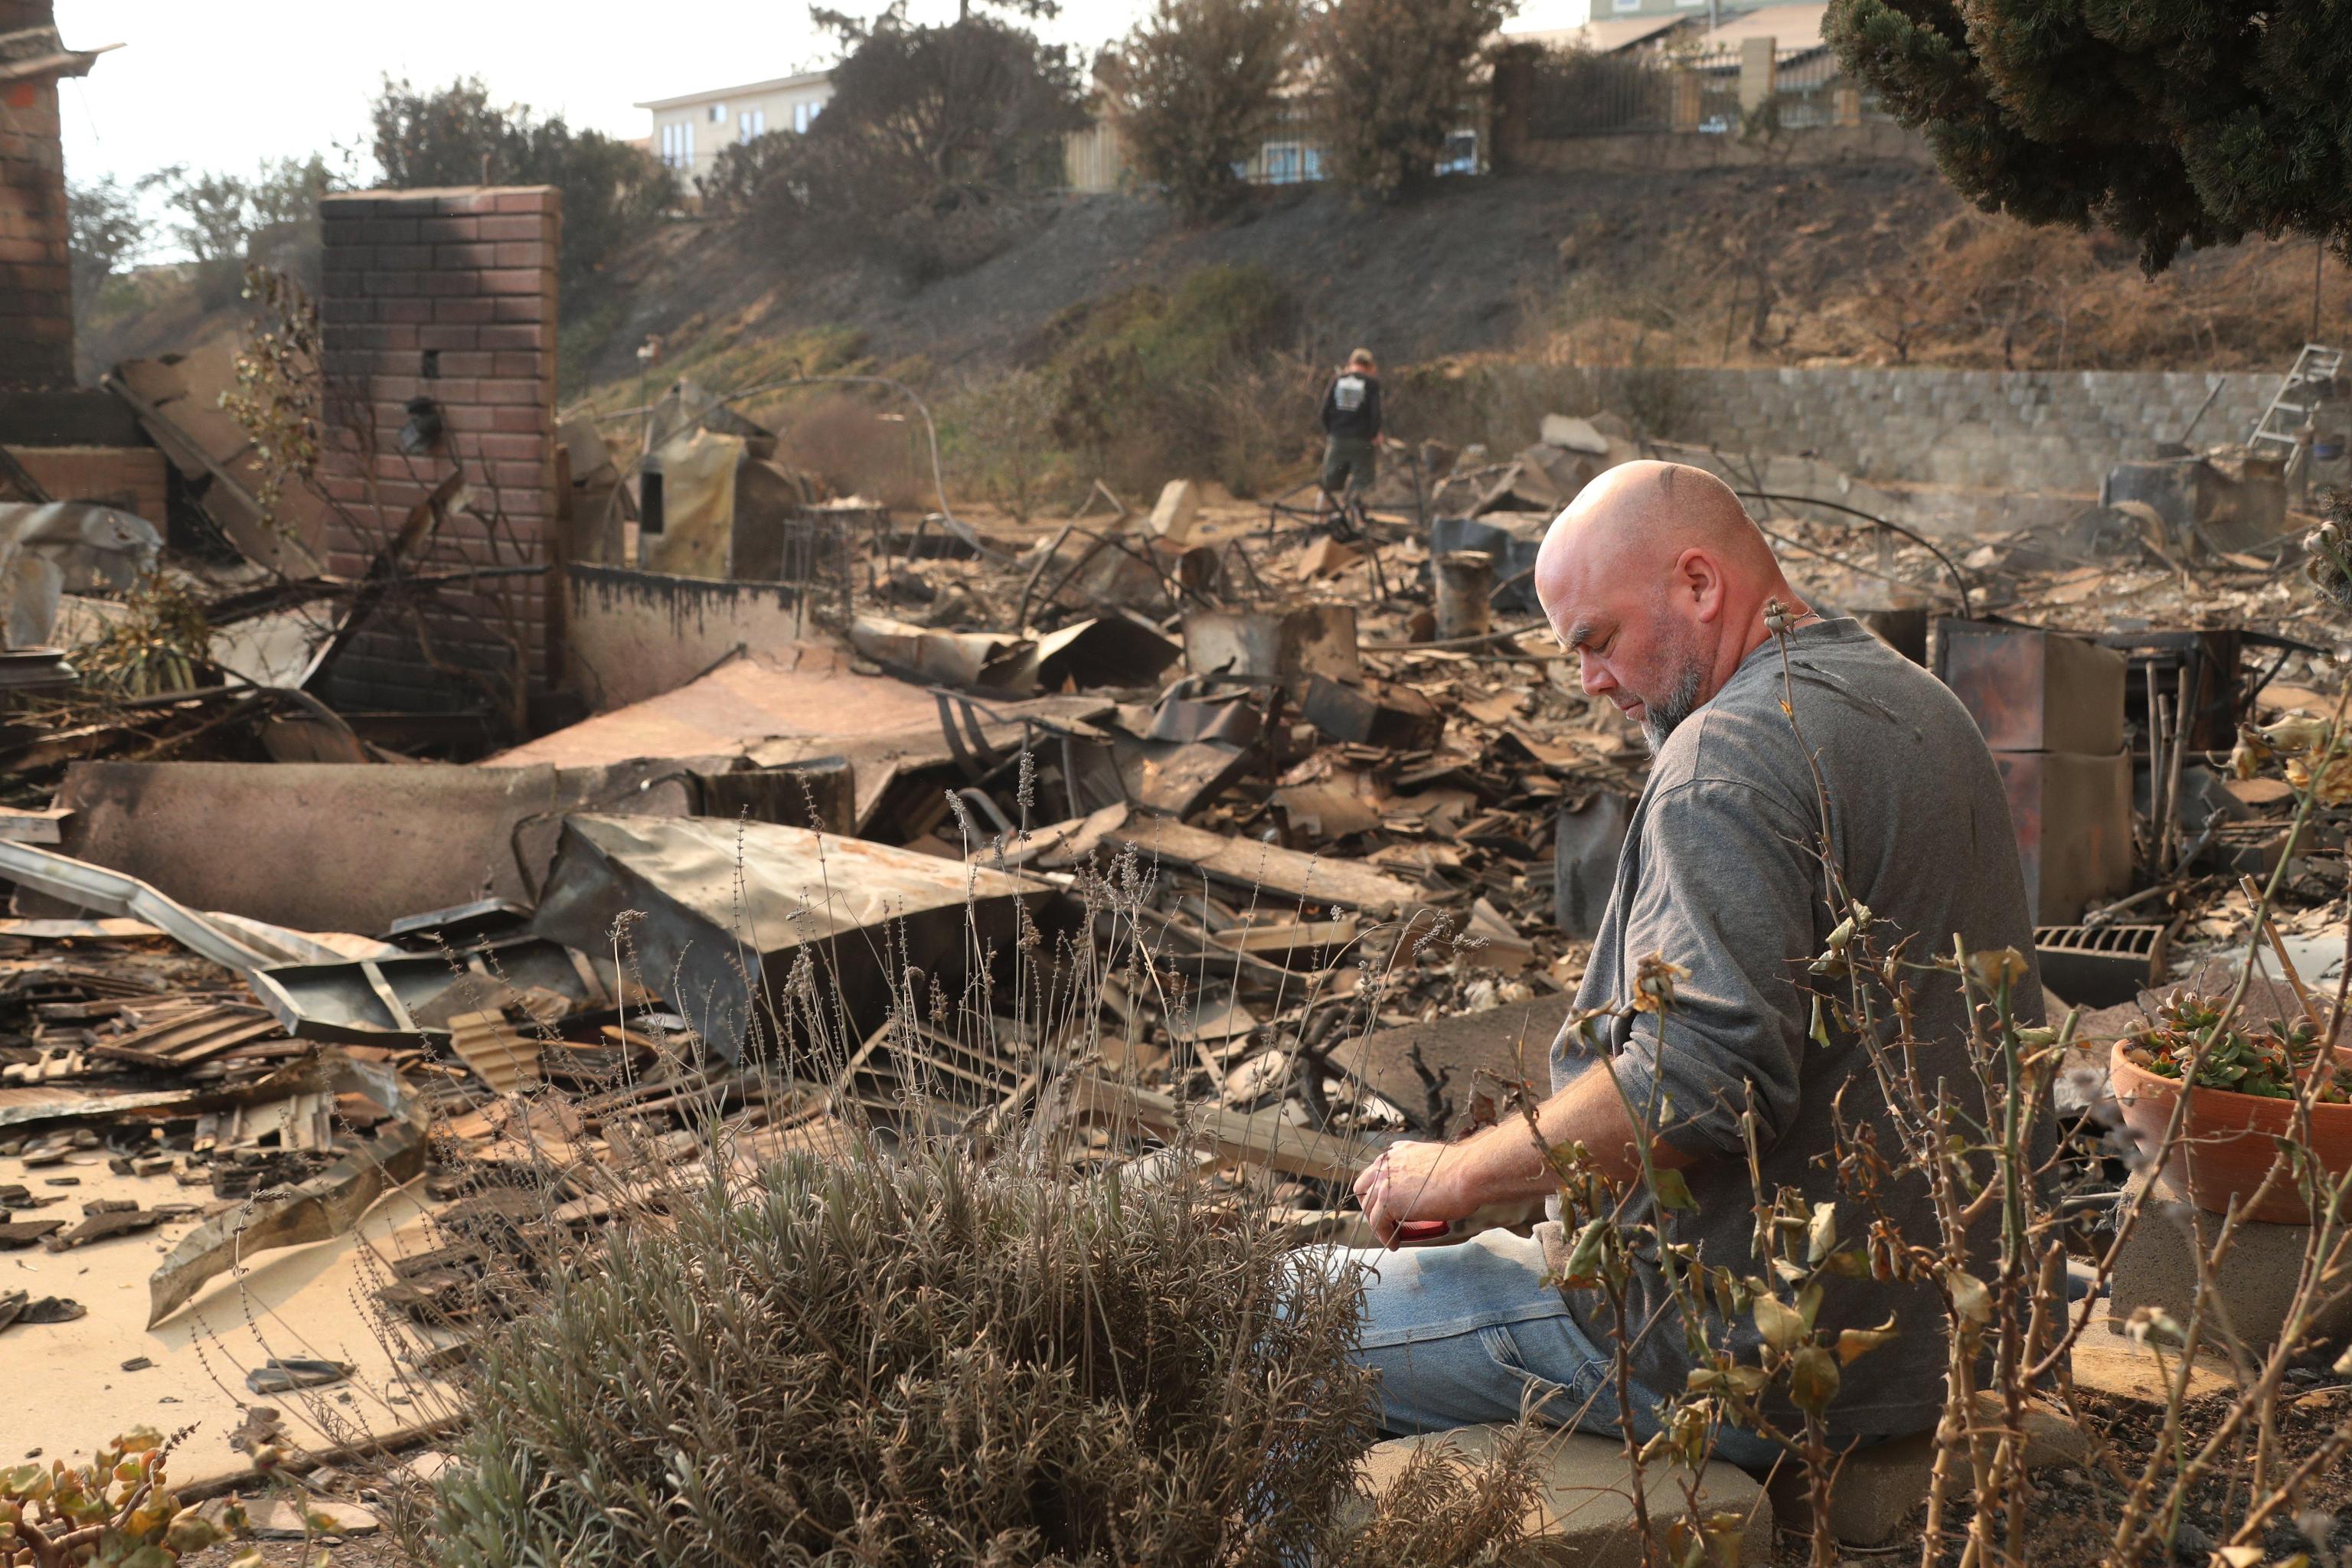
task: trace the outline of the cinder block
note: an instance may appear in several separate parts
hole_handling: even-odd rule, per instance
[[[2173,1190],[2158,1173],[2141,1173],[2126,1187],[2126,1196],[2142,1195],[2142,1210],[2116,1260],[2110,1285],[2109,1310],[2116,1327],[2123,1328],[2143,1305],[2186,1325],[2197,1302],[2199,1272],[2195,1247],[2210,1253],[2220,1234],[2222,1216],[2199,1207]],[[2238,1343],[2256,1354],[2277,1341],[2289,1311],[2311,1227],[2241,1220],[2230,1253],[2213,1277],[2216,1301]],[[2318,1317],[2314,1332],[2329,1338],[2352,1328],[2352,1300]],[[2224,1344],[2233,1336],[2210,1310],[2202,1329],[2209,1343]]]
[[[1937,1447],[1934,1434],[1927,1433],[1881,1443],[1848,1455],[1832,1488],[1829,1510],[1832,1532],[1840,1543],[1874,1548],[1890,1540],[1927,1496]],[[2025,1438],[2024,1466],[2029,1470],[2082,1464],[2088,1447],[2081,1429],[2056,1408],[2030,1400],[2024,1406],[2021,1426]],[[1810,1532],[1812,1517],[1809,1491],[1802,1468],[1790,1465],[1775,1473],[1769,1489],[1777,1522],[1782,1531]],[[2001,1400],[1981,1391],[1976,1400],[1978,1427],[1997,1426],[2006,1418]]]

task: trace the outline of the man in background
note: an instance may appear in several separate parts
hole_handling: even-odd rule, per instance
[[[1362,492],[1376,480],[1378,445],[1381,431],[1381,387],[1375,362],[1370,350],[1359,347],[1331,382],[1322,405],[1321,420],[1327,439],[1317,508],[1318,518],[1328,514],[1348,494]]]

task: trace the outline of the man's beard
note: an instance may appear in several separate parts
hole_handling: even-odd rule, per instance
[[[1661,700],[1644,704],[1644,716],[1640,725],[1652,755],[1659,753],[1670,734],[1700,706],[1704,676],[1700,661],[1696,656],[1689,658],[1675,684]]]

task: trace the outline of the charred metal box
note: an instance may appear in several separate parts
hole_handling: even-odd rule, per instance
[[[1943,617],[1936,621],[1935,672],[1958,697],[1975,719],[1989,746],[1997,752],[2067,752],[2104,757],[2123,749],[2126,660],[2122,654],[2078,637],[2036,628]]]
[[[2035,925],[2070,925],[2079,920],[2088,903],[2128,891],[2134,869],[2131,756],[2120,749],[2105,756],[2061,752],[1996,751],[1993,755],[2007,792],[2030,908]]]
[[[2030,908],[2037,925],[2072,925],[2090,901],[2127,891],[2134,869],[2132,758],[2125,747],[2125,694],[2128,662],[2122,654],[2082,638],[2027,626],[1939,617],[1935,624],[1934,669],[1971,713],[1994,756],[2008,795]]]

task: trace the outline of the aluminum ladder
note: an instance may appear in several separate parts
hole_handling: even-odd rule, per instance
[[[2344,364],[2344,349],[2308,342],[2302,347],[2282,384],[2254,426],[2246,444],[2250,455],[2282,458],[2290,477],[2308,450],[2295,435],[2326,396],[2331,384]]]

